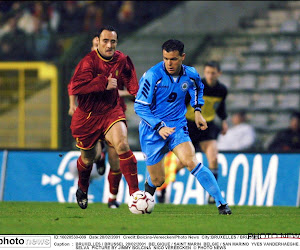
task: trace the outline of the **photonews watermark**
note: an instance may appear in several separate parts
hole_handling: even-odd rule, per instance
[[[26,248],[48,247],[52,246],[51,245],[51,236],[0,236],[0,248],[3,247],[13,247],[11,246]]]
[[[275,233],[248,233],[248,239],[282,239],[288,239],[286,238],[293,239],[300,239],[300,233],[279,233],[281,234]]]

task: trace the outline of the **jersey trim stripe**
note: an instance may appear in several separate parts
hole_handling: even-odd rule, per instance
[[[122,119],[119,119],[111,123],[107,129],[105,130],[104,135],[108,134],[107,133],[114,124],[120,121],[126,121],[126,119],[124,118],[120,118]]]
[[[86,148],[82,147],[77,144],[76,145],[77,148],[84,150],[89,150],[95,147],[96,146],[96,142],[92,147],[88,148]]]
[[[193,81],[195,89],[195,100],[194,104],[195,106],[198,105],[198,100],[199,92],[199,88],[196,83],[196,80],[195,79],[190,77],[191,80]]]
[[[143,89],[142,94],[143,94],[146,99],[147,97],[147,95],[144,91]]]
[[[143,105],[149,106],[152,104],[139,100],[135,100],[135,102]]]

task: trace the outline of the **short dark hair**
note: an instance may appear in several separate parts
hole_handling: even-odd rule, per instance
[[[240,115],[241,117],[245,119],[246,117],[247,111],[244,109],[239,109],[234,112],[232,113]]]
[[[204,68],[207,66],[215,68],[220,72],[221,70],[220,63],[218,61],[212,60],[210,61],[209,61],[204,64]]]
[[[291,113],[291,118],[296,118],[300,120],[300,112],[295,110]]]
[[[183,42],[180,41],[175,39],[171,39],[163,43],[162,48],[162,50],[164,50],[168,52],[175,51],[177,50],[178,51],[180,56],[184,53],[184,46]]]
[[[101,34],[103,30],[113,31],[116,32],[117,36],[118,39],[118,33],[116,29],[112,26],[111,25],[107,25],[103,27],[99,30],[98,36],[100,37]]]

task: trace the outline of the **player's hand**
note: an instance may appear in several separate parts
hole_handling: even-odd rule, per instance
[[[161,137],[165,140],[166,140],[168,136],[175,132],[175,127],[171,127],[173,128],[169,127],[165,126],[166,127],[162,127],[159,131],[160,132],[158,132]]]
[[[206,121],[203,117],[200,111],[195,111],[195,121],[197,128],[202,130],[206,130],[208,126],[207,127],[207,123]]]
[[[222,123],[222,127],[221,134],[224,135],[227,133],[228,128],[228,124],[226,120],[223,120]]]
[[[117,79],[112,77],[112,73],[111,72],[108,78],[108,82],[106,90],[112,90],[117,88]]]
[[[70,116],[74,116],[73,115],[77,107],[74,103],[73,105],[70,105],[68,113]]]

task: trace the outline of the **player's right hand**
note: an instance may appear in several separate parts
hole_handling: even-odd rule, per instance
[[[112,73],[111,72],[108,78],[108,82],[106,90],[112,90],[117,88],[117,79],[112,77]]]
[[[169,127],[165,126],[166,127],[162,127],[158,132],[161,137],[165,140],[166,140],[168,136],[175,132],[175,127],[171,127],[173,128]]]

